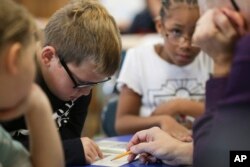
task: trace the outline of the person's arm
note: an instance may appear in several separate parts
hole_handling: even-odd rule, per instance
[[[229,158],[228,154],[231,147],[237,150],[246,149],[249,144],[249,137],[245,134],[249,134],[249,127],[247,126],[249,123],[249,107],[244,106],[249,106],[249,102],[245,101],[250,96],[246,96],[249,91],[249,77],[246,77],[249,72],[249,61],[247,60],[249,55],[249,40],[242,43],[240,41],[238,48],[235,50],[237,54],[233,54],[234,44],[238,39],[234,38],[243,34],[244,20],[240,14],[234,11],[227,9],[223,9],[223,12],[211,10],[202,17],[201,17],[194,34],[194,39],[201,48],[209,53],[209,56],[213,58],[215,63],[215,75],[207,82],[206,103],[206,112],[202,119],[198,122],[194,128],[194,166],[229,166]],[[218,136],[215,141],[214,136]]]
[[[67,166],[70,165],[82,165],[87,164],[86,161],[84,154],[84,151],[82,143],[80,139],[81,138],[74,138],[76,139],[72,139],[64,140],[62,141],[63,145],[64,152],[66,164]]]
[[[227,77],[223,78],[214,78],[209,81],[207,85],[207,91],[208,89],[206,105],[208,106],[206,113],[206,117],[195,126],[194,133],[195,147],[194,154],[194,163],[197,166],[215,166],[228,167],[230,160],[228,155],[230,148],[234,148],[236,150],[243,150],[250,149],[249,141],[250,137],[249,132],[249,105],[250,79],[248,76],[250,69],[250,61],[249,57],[250,49],[249,47],[250,37],[249,35],[238,41],[235,52],[232,67]],[[214,141],[214,136],[220,136],[215,139]]]
[[[91,95],[87,96],[85,96],[80,98],[77,100],[75,105],[72,109],[72,113],[70,110],[70,123],[66,124],[62,127],[59,130],[59,131],[61,135],[63,145],[63,149],[65,157],[66,165],[84,165],[88,164],[93,161],[93,157],[97,157],[97,156],[101,157],[101,154],[99,150],[93,142],[89,142],[87,141],[91,139],[82,137],[81,136],[82,127],[85,121],[87,113],[88,105],[90,101],[91,97]],[[23,121],[23,119],[17,119],[17,120],[5,123],[4,124],[6,129],[11,132],[11,131],[16,130],[17,126],[19,130],[19,128],[27,129]],[[27,136],[21,136],[15,135],[15,138],[19,141],[28,149],[29,149],[29,142],[28,138],[25,137]],[[89,156],[86,156],[92,153],[92,148],[96,148],[95,149],[97,153],[93,154],[92,158],[86,158]],[[84,142],[85,139],[87,142]]]
[[[153,162],[159,159],[166,163],[170,165],[191,165],[192,163],[193,147],[193,143],[191,142],[182,142],[172,137],[167,133],[163,131],[157,127],[154,127],[149,129],[137,132],[132,138],[129,142],[128,145],[127,149],[131,151],[132,151],[133,154],[128,157],[128,160],[131,161],[137,156],[135,155],[141,154],[140,160],[143,162],[147,162],[148,161]],[[155,157],[153,158],[151,157],[148,159],[148,155]],[[145,152],[146,154],[147,156],[145,156]]]
[[[147,126],[147,123],[143,124],[143,120],[139,118],[139,111],[141,104],[141,96],[140,96],[132,90],[130,89],[125,85],[124,85],[121,90],[119,96],[117,108],[115,123],[115,128],[118,134],[131,134]],[[129,120],[129,125],[128,123]]]
[[[115,127],[116,127],[116,131],[120,134],[131,134],[143,129],[146,129],[155,126],[157,126],[169,133],[173,136],[179,139],[181,139],[186,136],[190,136],[190,131],[178,123],[170,116],[165,115],[165,116],[160,115],[147,117],[140,117],[139,115],[139,111],[141,104],[141,97],[136,93],[132,90],[127,87],[128,86],[123,86],[119,96],[119,99],[117,111]]]
[[[204,110],[204,102],[195,101],[187,99],[175,99],[168,102],[165,102],[156,107],[155,111],[151,114],[154,115],[169,115],[173,116],[177,114],[187,115],[195,117],[198,117],[203,114]]]
[[[75,101],[75,104],[71,110],[69,114],[69,122],[60,128],[60,132],[63,140],[63,144],[66,161],[67,166],[68,165],[84,165],[89,164],[95,161],[96,157],[102,158],[103,157],[101,151],[97,145],[96,146],[95,142],[87,137],[81,137],[81,134],[84,123],[87,115],[89,103],[90,103],[92,92],[90,95],[81,97]]]
[[[28,104],[29,103],[27,111],[25,114],[25,119],[29,130],[30,136],[30,150],[31,158],[33,166],[38,167],[45,167],[43,166],[50,167],[59,167],[64,166],[64,157],[61,142],[56,127],[54,120],[52,118],[52,110],[50,106],[49,102],[45,95],[37,85],[33,85],[31,93],[27,100]]]
[[[250,49],[249,44],[250,40],[250,36],[248,35],[238,41],[236,48],[233,62],[231,71],[228,76],[228,81],[224,98],[222,99],[221,104],[226,105],[245,103],[249,102],[249,95],[248,95],[250,91],[250,80],[248,76],[250,68],[250,55],[249,57]]]

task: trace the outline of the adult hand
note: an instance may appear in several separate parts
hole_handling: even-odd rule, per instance
[[[132,161],[138,154],[141,154],[140,159],[143,162],[154,162],[158,159],[160,159],[164,162],[171,165],[182,165],[180,164],[190,165],[192,162],[192,151],[193,151],[191,142],[188,143],[179,141],[172,137],[167,133],[163,131],[159,128],[158,127],[154,127],[149,129],[138,132],[134,135],[128,144],[127,150],[131,150],[133,154],[129,155],[128,160],[128,161]]]
[[[194,45],[198,46],[211,57],[212,57],[215,63],[215,75],[221,76],[226,75],[229,73],[231,66],[233,51],[233,47],[236,41],[240,36],[243,32],[244,21],[240,14],[235,11],[230,10],[225,8],[221,9],[211,9],[206,12],[198,21],[196,27],[193,37],[193,41]]]
[[[96,143],[94,141],[87,137],[83,137],[82,136],[81,141],[84,147],[84,151],[85,157],[87,163],[90,164],[97,160],[98,159],[102,159],[103,157],[103,155],[100,149]]]

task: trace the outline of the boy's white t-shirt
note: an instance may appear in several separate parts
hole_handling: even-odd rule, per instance
[[[153,45],[144,45],[134,48],[128,50],[117,81],[117,88],[119,91],[124,84],[137,93],[142,96],[142,105],[140,111],[140,115],[145,117],[150,116],[155,109],[160,103],[171,100],[177,98],[186,98],[194,100],[204,100],[205,94],[205,84],[208,79],[213,67],[213,63],[210,57],[208,57],[205,53],[201,52],[199,54],[192,63],[183,67],[180,67],[169,63],[163,59],[156,53]]]

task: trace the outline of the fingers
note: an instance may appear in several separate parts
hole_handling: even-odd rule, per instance
[[[143,130],[138,132],[134,135],[133,136],[129,142],[127,146],[128,150],[129,150],[130,147],[139,143],[143,142],[148,141],[150,136],[148,135],[149,131],[152,131],[149,129],[147,130]]]
[[[232,40],[237,36],[237,32],[234,25],[233,24],[225,14],[220,10],[215,10],[214,12],[213,21],[215,25],[218,29],[220,33],[217,34],[220,34],[225,37],[220,37],[223,39],[228,40]]]
[[[155,163],[157,160],[157,158],[148,153],[142,151],[142,152],[139,157],[139,161],[144,164],[151,163]],[[130,162],[136,158],[137,154],[133,154],[128,157],[128,161]],[[137,150],[140,150],[140,148],[137,148]],[[144,147],[143,145],[142,147]]]
[[[145,154],[150,155],[154,153],[157,148],[157,146],[153,144],[155,143],[153,141],[151,142],[144,142],[146,141],[139,143],[135,144],[137,145],[132,145],[130,148],[130,152],[131,150],[133,154],[130,154],[128,157],[128,161],[130,162],[134,160],[138,154],[142,154],[140,155],[142,159],[141,160],[143,163],[148,162],[153,162],[154,160],[155,159],[150,159],[144,158],[145,156]]]
[[[137,153],[132,151],[131,148],[132,147],[135,145],[140,144],[138,143],[145,142],[146,140],[146,130],[143,130],[138,132],[134,135],[133,136],[129,142],[127,146],[127,150],[131,150],[133,153],[134,154],[130,154],[127,159],[130,163],[132,161],[136,158],[137,154]]]
[[[139,143],[143,141],[144,140],[140,140],[139,136],[144,135],[144,131],[139,131],[141,132],[138,132],[134,135],[133,136],[127,145],[127,149],[130,150],[130,147]]]
[[[180,141],[185,142],[192,142],[193,140],[194,139],[190,136],[185,136],[182,138],[180,138]]]
[[[97,146],[98,157],[102,158],[100,159],[104,158],[103,154],[99,147]]]
[[[239,14],[234,11],[230,11],[229,9],[211,9],[204,14],[199,20],[197,24],[193,38],[195,45],[197,45],[213,59],[216,65],[223,70],[214,69],[214,74],[227,75],[230,70],[233,54],[233,46],[236,42],[236,38],[238,38],[240,33],[242,33],[242,27],[244,24],[242,19]],[[236,27],[240,27],[238,31]]]
[[[146,153],[151,153],[152,148],[151,150],[151,144],[152,142],[149,143],[143,142],[141,143],[140,143],[136,145],[131,147],[130,149],[133,153],[134,154],[138,154],[148,152]]]
[[[157,162],[157,158],[147,153],[142,153],[139,158],[140,162],[144,164],[150,163],[154,163]]]
[[[195,32],[194,33],[192,39],[192,45],[196,46],[201,47],[204,41],[203,39],[208,39],[206,38],[212,35],[210,34],[214,34],[215,30],[216,30],[212,21],[213,14],[213,10],[211,9],[210,9],[201,17],[199,19],[196,24]],[[202,49],[204,49],[203,47]]]
[[[246,22],[242,15],[239,12],[233,11],[227,8],[222,8],[221,10],[229,19],[236,29],[238,31],[239,35],[244,35],[246,33],[246,29],[247,27]]]
[[[81,139],[82,143],[84,146],[84,152],[87,163],[91,163],[97,160],[98,159],[103,158],[103,155],[100,149],[96,143],[95,143],[90,139],[86,137],[82,138]]]
[[[129,142],[127,146],[127,150],[130,150],[130,146],[131,147],[140,143],[145,142],[153,141],[156,136],[157,135],[162,133],[160,128],[158,127],[152,127],[152,128],[145,130],[140,131],[138,132],[134,135],[133,136]]]
[[[196,27],[195,32],[193,36],[193,41],[194,45],[200,46],[200,43],[206,42],[211,39],[220,41],[225,43],[229,43],[231,41],[229,40],[234,40],[236,36],[242,35],[246,33],[246,24],[244,19],[241,15],[241,14],[235,11],[231,10],[227,8],[223,8],[221,9],[216,9],[208,10],[198,21]]]
[[[138,155],[134,154],[129,154],[128,159],[127,157],[128,162],[129,162],[133,161],[136,157]]]
[[[140,132],[134,135],[137,144],[133,145],[131,145],[129,150],[134,154],[129,155],[128,160],[130,162],[135,159],[136,155],[140,154],[139,158],[142,163],[155,162],[159,159],[165,159],[169,162],[167,163],[178,165],[179,161],[175,158],[176,156],[174,153],[181,147],[178,147],[184,143],[182,142],[181,142],[171,136],[167,133],[163,131],[158,128],[152,128],[150,129],[145,131],[141,131],[144,137],[143,140],[137,140],[140,139],[141,132],[140,134]],[[186,136],[181,140],[190,141],[191,141],[191,137]],[[155,138],[152,138],[148,136],[155,136]],[[142,141],[139,144],[138,141]],[[150,139],[152,140],[147,140]]]
[[[145,130],[143,130],[138,132],[134,135],[133,136],[127,146],[127,150],[131,150],[133,153],[128,156],[128,161],[130,162],[135,159],[135,158],[137,155],[138,154],[145,152],[144,148],[149,148],[148,143],[148,142],[153,140],[153,136],[155,137],[154,133],[155,134],[157,133],[161,130],[160,129],[159,127],[155,127]]]

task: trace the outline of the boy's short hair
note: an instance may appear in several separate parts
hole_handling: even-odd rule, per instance
[[[108,12],[98,1],[94,0],[75,0],[77,1],[72,1],[64,7],[57,11],[51,18],[45,28],[45,45],[53,46],[56,49],[57,55],[64,59],[65,62],[72,62],[79,66],[81,62],[87,60],[92,60],[97,66],[96,71],[102,74],[110,75],[114,74],[118,67],[120,62],[121,48],[121,44],[120,33],[118,28],[112,16]]]
[[[32,18],[32,17],[27,10],[23,7],[17,4],[11,0],[0,0],[0,22],[1,20],[0,27],[0,49],[10,42],[19,42],[25,45],[30,41],[33,32],[35,33],[36,31],[35,24]]]

